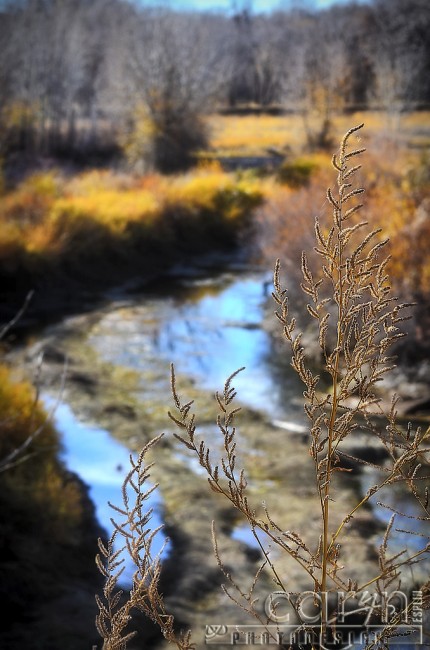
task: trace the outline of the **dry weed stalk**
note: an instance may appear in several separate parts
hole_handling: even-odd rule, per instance
[[[374,387],[393,366],[393,358],[386,355],[389,349],[403,335],[397,325],[406,318],[401,315],[408,304],[399,305],[391,294],[388,277],[385,272],[388,258],[379,261],[379,256],[388,240],[378,241],[379,229],[361,237],[356,235],[368,224],[364,221],[349,225],[352,215],[360,210],[361,204],[351,205],[351,200],[363,192],[362,188],[352,189],[351,179],[361,166],[349,166],[350,159],[362,153],[364,149],[348,150],[349,139],[363,124],[350,130],[342,140],[339,155],[333,157],[333,165],[338,172],[336,196],[328,189],[327,197],[333,209],[333,223],[325,235],[317,219],[315,225],[317,245],[315,251],[322,259],[323,278],[315,281],[309,269],[306,254],[302,255],[303,291],[312,299],[307,311],[318,322],[319,342],[325,361],[325,369],[331,377],[331,391],[322,398],[316,391],[319,378],[307,368],[300,334],[294,335],[295,321],[289,315],[288,296],[280,285],[278,260],[275,271],[275,299],[279,307],[277,314],[292,350],[292,364],[305,385],[305,410],[311,422],[311,439],[310,452],[315,464],[316,480],[322,515],[321,573],[316,586],[322,595],[323,613],[329,578],[335,584],[338,579],[338,539],[345,525],[381,488],[401,480],[407,483],[423,508],[423,519],[429,520],[428,487],[422,497],[418,490],[420,455],[427,455],[430,449],[423,446],[427,433],[420,430],[404,432],[396,426],[395,398],[389,415],[386,430],[377,429],[369,416],[369,408],[380,404]],[[346,515],[334,533],[330,529],[330,505],[333,489],[332,480],[335,473],[346,471],[342,465],[342,441],[359,428],[366,428],[377,436],[388,453],[391,462],[380,469],[386,474],[380,483],[372,487],[352,511]],[[429,550],[429,545],[405,561],[402,553],[387,561],[387,544],[393,522],[388,526],[380,554],[381,573],[373,579],[379,589],[382,582],[385,588],[397,578],[402,565],[411,563]],[[336,339],[334,347],[328,346],[327,337],[330,307],[334,303],[336,311]],[[324,279],[329,285],[329,298],[320,298]],[[354,591],[362,591],[367,585],[354,585]],[[321,624],[323,632],[326,624],[323,616]]]
[[[152,508],[146,509],[146,501],[157,488],[158,484],[146,488],[152,463],[145,465],[145,457],[150,448],[162,438],[163,433],[145,445],[136,461],[130,454],[131,468],[123,483],[122,490],[122,507],[109,503],[116,516],[111,520],[114,530],[106,546],[99,538],[100,553],[96,558],[96,563],[105,580],[103,594],[104,598],[96,597],[99,613],[96,619],[97,630],[104,641],[102,650],[125,650],[129,641],[136,636],[136,631],[127,631],[134,610],[141,611],[159,627],[164,637],[181,650],[190,650],[194,647],[191,643],[190,633],[175,634],[173,617],[166,612],[163,599],[159,589],[162,549],[154,557],[151,548],[153,542],[161,527],[151,529]],[[136,568],[133,576],[132,587],[127,598],[123,599],[123,590],[118,586],[124,569],[124,551],[131,558]],[[115,543],[118,538],[122,538],[123,546],[115,550]]]
[[[379,260],[387,240],[378,239],[379,230],[361,235],[368,222],[351,219],[363,206],[353,200],[365,190],[352,187],[352,180],[360,165],[350,166],[350,160],[363,153],[364,149],[349,150],[350,137],[364,125],[349,130],[341,142],[339,154],[333,157],[333,165],[337,172],[337,194],[328,189],[327,197],[333,212],[332,222],[327,231],[315,219],[316,253],[322,260],[322,275],[316,280],[310,270],[306,254],[302,255],[302,289],[310,300],[307,309],[311,317],[317,321],[319,344],[323,354],[325,370],[331,378],[331,389],[323,394],[316,390],[320,379],[307,366],[301,333],[296,333],[296,323],[290,312],[287,292],[281,287],[279,259],[275,267],[273,296],[278,306],[276,314],[283,327],[284,335],[291,347],[292,365],[305,385],[305,411],[310,421],[310,453],[315,465],[316,487],[321,510],[321,535],[312,548],[307,545],[300,533],[288,531],[273,519],[265,508],[266,519],[258,518],[247,497],[245,471],[236,469],[236,441],[234,419],[239,409],[231,405],[236,394],[231,384],[236,372],[226,382],[223,395],[216,395],[221,414],[217,422],[224,441],[224,456],[217,465],[204,441],[196,442],[196,426],[190,403],[182,404],[177,393],[174,373],[172,369],[172,391],[178,415],[170,416],[185,433],[176,437],[198,456],[200,465],[207,471],[210,488],[224,495],[245,517],[263,553],[265,566],[269,566],[279,587],[285,591],[284,584],[262,542],[261,534],[293,558],[312,579],[315,593],[320,594],[321,610],[320,634],[325,635],[328,622],[326,617],[328,594],[337,589],[352,595],[358,594],[374,583],[382,603],[387,587],[399,579],[402,567],[413,564],[430,551],[430,543],[409,557],[403,551],[390,558],[388,551],[388,541],[393,531],[395,512],[387,530],[380,551],[380,572],[370,581],[360,585],[349,578],[341,561],[340,539],[345,526],[370,499],[383,488],[401,481],[409,487],[423,509],[422,521],[430,521],[428,488],[420,489],[424,478],[420,472],[422,461],[429,453],[428,432],[408,427],[407,432],[396,426],[396,398],[392,403],[386,428],[377,428],[370,415],[377,408],[383,413],[374,387],[393,366],[393,358],[387,355],[389,349],[402,335],[397,326],[406,318],[403,314],[408,304],[399,304],[391,294],[386,268],[388,259]],[[389,458],[380,468],[383,479],[370,489],[333,531],[329,507],[335,495],[334,477],[337,473],[350,471],[343,466],[342,458],[366,463],[342,451],[343,440],[357,430],[367,430],[378,437]],[[241,596],[240,605],[257,617],[251,593],[244,594],[227,573],[227,577]],[[335,318],[334,344],[329,341],[329,322]],[[395,632],[387,626],[379,642]],[[215,551],[221,564],[215,542]]]
[[[287,292],[280,286],[280,264],[276,262],[273,295],[278,307],[276,313],[291,348],[292,364],[304,384],[305,411],[310,421],[310,452],[315,467],[316,496],[321,507],[321,534],[309,545],[301,533],[288,530],[273,518],[265,505],[263,518],[249,501],[245,469],[237,469],[235,417],[240,409],[234,406],[236,393],[232,383],[239,370],[228,377],[223,392],[215,394],[220,413],[216,421],[223,441],[222,458],[216,462],[206,443],[196,436],[196,415],[192,411],[193,402],[181,402],[172,365],[171,385],[176,411],[169,414],[182,433],[174,435],[187,448],[196,455],[202,468],[206,471],[210,488],[231,502],[245,517],[264,558],[248,591],[243,591],[224,567],[218,551],[215,528],[212,529],[216,559],[231,587],[223,590],[238,605],[267,627],[269,620],[258,611],[253,593],[262,571],[270,570],[278,588],[288,593],[283,579],[265,545],[267,542],[295,560],[310,579],[315,594],[319,595],[320,623],[317,630],[307,630],[314,635],[314,647],[334,622],[327,616],[329,594],[341,590],[350,600],[374,585],[382,612],[388,586],[399,588],[402,569],[417,562],[430,551],[430,542],[409,556],[404,550],[390,557],[389,540],[395,532],[394,519],[403,512],[394,510],[379,551],[379,573],[362,585],[351,579],[344,565],[349,558],[342,557],[341,537],[346,526],[377,492],[399,482],[410,488],[423,512],[420,521],[430,522],[428,487],[423,486],[422,466],[428,463],[428,432],[409,426],[405,432],[396,424],[396,398],[386,419],[386,427],[376,427],[372,414],[377,408],[383,414],[375,386],[394,365],[387,351],[403,335],[398,328],[407,305],[398,304],[391,292],[386,271],[387,259],[379,260],[386,241],[380,241],[378,230],[362,235],[367,224],[355,216],[362,206],[354,201],[365,190],[351,187],[354,175],[361,167],[349,163],[365,150],[349,150],[350,138],[363,124],[350,130],[342,140],[338,155],[332,158],[337,171],[337,193],[328,190],[327,198],[332,208],[332,223],[324,229],[316,219],[315,230],[317,245],[315,251],[322,261],[321,277],[314,279],[305,254],[302,257],[303,290],[310,300],[306,309],[317,324],[325,371],[330,378],[331,389],[323,393],[317,390],[319,378],[307,365],[300,332],[296,333],[296,321],[290,314]],[[116,533],[125,536],[126,548],[138,566],[129,602],[115,612],[120,597],[112,594],[120,574],[113,549],[101,547],[107,565],[100,564],[106,576],[105,605],[100,603],[99,632],[105,638],[105,649],[123,648],[128,637],[121,637],[133,606],[142,610],[160,625],[165,635],[181,646],[173,635],[172,619],[165,614],[158,586],[160,564],[158,558],[154,567],[150,554],[151,533],[147,527],[149,516],[142,514],[142,503],[148,494],[139,495],[147,473],[142,473],[143,454],[125,482],[132,484],[139,505],[130,510],[124,492],[124,510],[116,509],[124,518],[124,525],[114,524]],[[342,449],[345,439],[361,429],[378,438],[389,459],[380,465],[367,463],[380,471],[381,477],[335,527],[331,516],[331,502],[336,498],[336,474],[349,471],[341,461],[367,462],[352,456]],[[402,620],[402,611],[383,626],[376,640],[366,647],[385,647]],[[335,320],[334,337],[329,336],[329,322]]]

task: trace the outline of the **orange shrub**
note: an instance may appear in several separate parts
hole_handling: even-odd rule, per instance
[[[55,199],[59,195],[60,189],[60,184],[58,179],[53,172],[41,173],[32,175],[22,183],[16,191],[9,193],[2,197],[0,204],[0,223],[6,219],[14,222],[22,227],[37,223],[43,219]]]
[[[429,162],[425,156],[421,161],[417,154],[386,141],[380,141],[378,149],[372,148],[367,152],[361,176],[361,184],[367,189],[363,198],[364,210],[356,218],[367,219],[373,228],[382,228],[384,235],[390,238],[388,251],[391,256],[389,271],[393,285],[406,300],[430,297],[430,259],[428,255],[430,244],[429,214],[430,210],[430,181]],[[318,156],[319,170],[314,173],[308,186],[295,191],[290,189],[266,192],[267,200],[257,215],[258,237],[261,255],[269,263],[278,255],[282,260],[295,286],[301,281],[300,268],[300,251],[312,248],[314,219],[317,214],[323,224],[327,203],[314,198],[325,194],[325,188],[332,183],[323,158]]]
[[[397,291],[406,299],[420,299],[430,296],[430,264],[428,260],[428,250],[430,243],[430,230],[428,226],[429,206],[428,201],[430,186],[425,176],[421,175],[420,168],[421,164],[418,156],[402,148],[386,145],[377,152],[369,151],[367,169],[363,182],[368,191],[365,198],[365,216],[375,228],[383,227],[384,235],[389,237],[389,252],[391,259],[388,268],[392,283]]]
[[[149,192],[144,190],[130,190],[121,192],[113,190],[102,190],[85,196],[72,196],[56,201],[49,214],[47,220],[58,227],[61,232],[65,230],[72,233],[76,223],[83,220],[90,220],[102,225],[115,234],[121,235],[130,221],[152,221],[159,211],[159,206],[153,195]]]
[[[11,275],[22,269],[29,273],[45,272],[50,264],[57,264],[66,256],[68,273],[73,271],[73,264],[91,263],[91,257],[108,259],[112,253],[126,261],[128,246],[136,260],[136,251],[147,249],[165,251],[185,242],[187,248],[198,248],[199,242],[206,247],[217,226],[220,244],[224,235],[227,243],[243,224],[251,209],[261,201],[262,193],[255,179],[238,179],[222,170],[218,164],[204,164],[193,173],[167,178],[157,174],[138,177],[97,170],[83,173],[69,180],[62,179],[55,173],[33,175],[5,197],[0,204],[0,263],[4,272]]]
[[[0,426],[2,434],[0,438],[0,460],[14,449],[21,445],[31,432],[39,428],[44,422],[46,417],[40,408],[35,408],[35,401],[34,390],[28,382],[22,381],[13,381],[11,372],[5,365],[0,365]],[[39,437],[38,444],[47,447],[50,456],[58,450],[58,444],[52,427],[48,424]]]
[[[16,508],[22,509],[30,506],[37,509],[40,525],[46,524],[51,532],[59,539],[67,539],[67,530],[72,528],[82,517],[82,492],[76,481],[66,482],[58,457],[60,446],[58,435],[43,409],[35,402],[35,390],[28,382],[15,379],[10,369],[4,365],[0,365],[0,463],[5,461],[9,454],[20,448],[30,437],[34,437],[28,446],[14,459],[17,463],[0,473],[1,482],[11,493]]]

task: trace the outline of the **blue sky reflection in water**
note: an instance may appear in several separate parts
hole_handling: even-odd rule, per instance
[[[264,366],[264,356],[267,350],[267,335],[260,327],[261,315],[262,286],[254,278],[248,278],[240,281],[240,287],[235,283],[227,285],[216,295],[207,294],[196,303],[185,302],[178,310],[176,318],[165,324],[161,330],[158,346],[165,356],[171,354],[177,359],[178,370],[193,375],[198,374],[201,381],[208,387],[217,387],[221,388],[227,376],[240,367],[245,366],[247,370],[238,381],[246,392],[252,391],[257,384],[264,390],[270,379],[266,376],[267,370]]]
[[[262,273],[225,280],[217,293],[207,293],[197,303],[184,302],[177,315],[161,332],[159,345],[163,355],[174,354],[172,359],[178,367],[178,371],[196,376],[205,388],[221,390],[227,377],[241,366],[246,369],[233,380],[239,399],[249,405],[274,413],[278,417],[287,417],[292,403],[284,398],[287,393],[297,395],[297,379],[291,369],[281,385],[276,378],[269,334],[262,328],[264,295],[264,281],[268,279]],[[300,417],[302,413],[301,407],[295,415]]]
[[[68,469],[79,474],[80,478],[89,486],[89,494],[96,508],[96,515],[99,522],[110,536],[112,530],[111,517],[116,515],[109,506],[108,501],[120,506],[121,490],[124,478],[130,467],[129,461],[130,451],[118,441],[106,430],[86,424],[78,419],[67,404],[60,404],[55,407],[54,420],[55,426],[62,436],[63,458]],[[154,507],[154,512],[152,520],[153,528],[158,527],[162,522],[157,510],[161,504],[159,494],[156,490],[147,501],[147,508]],[[130,583],[135,567],[125,555],[125,568],[122,578],[124,584]],[[159,551],[164,541],[164,536],[160,533],[154,541],[153,549],[155,554]],[[44,401],[48,408],[54,408],[55,402],[51,397],[44,397]]]
[[[162,368],[168,381],[170,361],[174,363],[178,373],[193,377],[200,387],[214,392],[222,389],[228,376],[239,368],[245,366],[245,371],[235,378],[234,384],[240,400],[249,405],[271,412],[274,417],[304,420],[303,410],[294,399],[300,394],[301,384],[291,368],[280,371],[274,363],[269,334],[262,328],[264,293],[264,283],[269,278],[261,272],[235,275],[225,274],[209,279],[185,280],[181,283],[168,282],[163,286],[157,286],[152,295],[138,298],[128,304],[119,305],[103,317],[91,333],[89,341],[107,361],[143,372],[152,367]],[[279,381],[276,372],[284,372],[283,381]],[[166,411],[172,402],[166,394]]]

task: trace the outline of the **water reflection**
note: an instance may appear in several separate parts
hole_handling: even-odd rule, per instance
[[[402,482],[383,487],[370,501],[375,517],[387,527],[393,515],[395,515],[392,532],[389,538],[389,549],[392,554],[399,553],[405,549],[409,552],[416,552],[423,549],[429,544],[428,523],[425,519],[426,513],[417,500],[411,496],[410,492],[406,489]],[[370,487],[384,479],[380,471],[369,469],[360,476],[363,493],[367,492]],[[426,469],[424,479],[428,484],[430,470]],[[379,542],[382,543],[382,536]],[[406,554],[403,559],[407,558]]]
[[[227,377],[241,366],[247,369],[234,380],[240,400],[255,408],[270,411],[274,417],[304,420],[302,408],[295,405],[293,398],[300,394],[299,382],[290,368],[280,382],[279,369],[271,355],[270,337],[262,327],[264,300],[264,287],[267,282],[267,274],[254,273],[241,276],[222,275],[209,280],[173,282],[157,287],[156,292],[134,299],[132,303],[118,305],[100,321],[90,336],[90,342],[106,360],[142,371],[159,366],[164,362],[168,374],[168,362],[174,362],[178,371],[196,379],[202,388],[212,390],[221,389]]]
[[[54,408],[54,424],[62,436],[63,458],[68,468],[77,473],[88,486],[90,496],[96,508],[96,515],[99,522],[109,535],[112,528],[111,517],[116,515],[107,502],[122,506],[118,501],[121,497],[121,490],[124,479],[130,468],[130,451],[123,445],[111,436],[108,431],[80,422],[66,403],[55,406],[53,398],[44,395],[44,401],[48,408]],[[160,499],[157,492],[153,492],[146,503],[148,508],[154,508],[152,519],[152,528],[154,529],[162,524],[160,513]],[[123,584],[130,584],[135,567],[126,553],[124,559],[124,571],[120,579]],[[154,554],[160,551],[165,538],[160,532],[154,540],[153,548]]]
[[[302,406],[302,386],[292,369],[277,362],[269,336],[263,327],[266,275],[262,273],[223,274],[209,278],[172,280],[154,286],[151,291],[111,305],[89,332],[88,340],[103,359],[117,365],[137,370],[143,379],[148,370],[156,371],[155,376],[163,378],[144,386],[146,401],[153,396],[154,400],[168,393],[169,362],[174,362],[179,372],[193,378],[199,387],[213,391],[221,389],[226,378],[239,367],[246,366],[246,371],[236,377],[234,383],[240,401],[270,414],[275,425],[295,436],[306,436],[308,429]],[[123,476],[118,470],[119,465],[128,466],[128,450],[102,430],[91,429],[91,437],[98,437],[100,442],[85,442],[86,448],[72,436],[74,428],[82,426],[70,412],[60,410],[59,428],[66,431],[65,443],[70,466],[92,485],[92,495],[97,505],[100,522],[110,530],[110,513],[106,506],[108,498],[117,501]],[[409,513],[408,508],[414,507],[413,499],[395,490],[392,506]],[[400,545],[405,543],[413,549],[426,542],[425,538],[396,533]],[[243,527],[238,527],[232,535],[251,546],[255,542]],[[373,504],[377,518],[387,521],[392,513],[378,506]],[[363,478],[363,493],[378,480],[366,474]],[[418,532],[422,531],[424,522],[408,520],[406,524],[415,526]],[[100,472],[92,465],[96,454],[100,460]],[[107,474],[113,492],[107,497]],[[192,466],[187,460],[189,467],[198,473],[198,466]],[[398,529],[409,527],[399,521]],[[97,453],[90,444],[99,444]]]

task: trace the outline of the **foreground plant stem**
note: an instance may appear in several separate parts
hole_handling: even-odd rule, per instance
[[[330,513],[330,493],[333,457],[335,442],[335,427],[338,409],[338,382],[340,367],[345,311],[343,285],[343,264],[344,244],[342,240],[342,234],[343,212],[342,208],[345,186],[344,173],[346,169],[345,156],[347,139],[356,129],[349,131],[342,142],[340,152],[338,182],[338,201],[335,201],[331,193],[327,196],[333,207],[334,224],[336,228],[337,250],[337,282],[333,284],[333,294],[337,303],[337,334],[334,367],[332,374],[332,403],[328,431],[325,478],[322,502],[323,538],[321,564],[322,564],[321,589],[322,610],[321,615],[321,639],[325,636],[327,625],[327,580],[329,553],[331,546],[329,539]],[[357,129],[362,128],[361,124]]]

